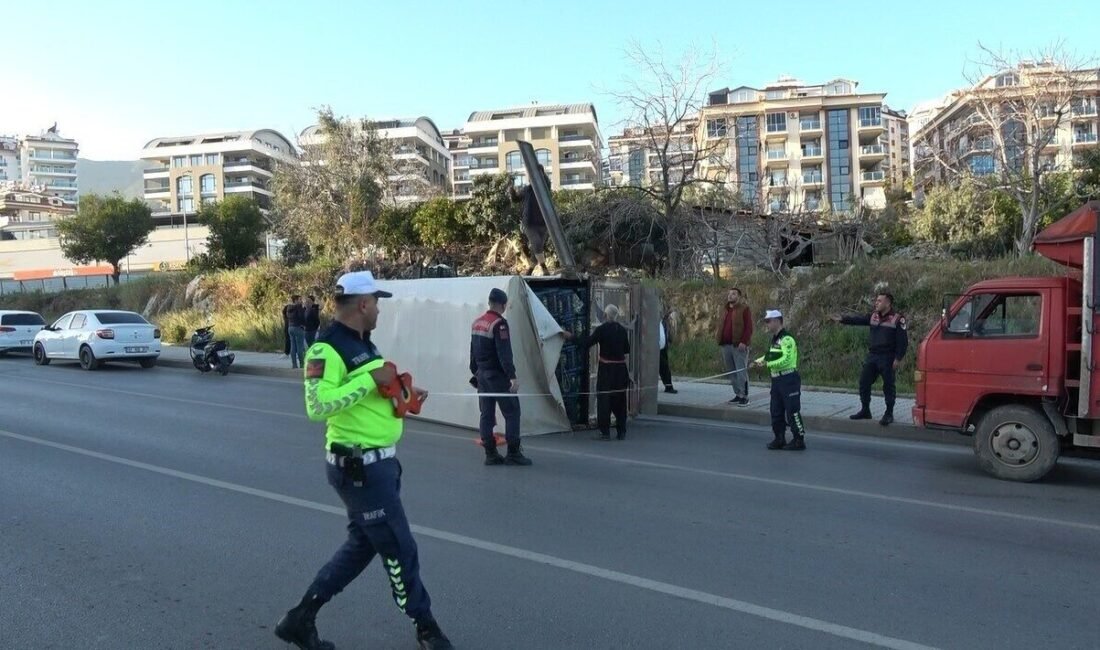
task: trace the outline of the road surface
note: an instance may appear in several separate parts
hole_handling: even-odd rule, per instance
[[[401,446],[404,501],[420,547],[423,575],[444,632],[462,649],[747,648],[1100,648],[1096,582],[1100,568],[1100,463],[1065,461],[1041,484],[999,482],[979,472],[967,448],[809,434],[807,453],[767,452],[770,434],[757,428],[663,419],[633,421],[627,442],[593,442],[588,431],[525,440],[533,468],[484,467],[471,432],[411,420]],[[300,384],[287,380],[122,366],[89,373],[61,363],[37,368],[27,358],[0,359],[0,648],[286,648],[271,631],[344,537],[344,522],[338,499],[324,481],[321,426],[304,419]],[[374,565],[321,612],[318,628],[340,648],[413,648],[413,627],[394,607],[381,569]]]

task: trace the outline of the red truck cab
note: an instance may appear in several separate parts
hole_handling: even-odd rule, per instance
[[[975,454],[982,468],[998,478],[1026,481],[1038,480],[1053,468],[1063,448],[1075,446],[1100,447],[1100,436],[1093,435],[1093,421],[1100,413],[1100,380],[1095,380],[1098,337],[1093,336],[1096,325],[1093,276],[1099,203],[1089,203],[1037,235],[1034,250],[1068,267],[1066,277],[1005,277],[976,283],[944,309],[943,316],[918,346],[914,424],[920,427],[953,429],[974,436]]]

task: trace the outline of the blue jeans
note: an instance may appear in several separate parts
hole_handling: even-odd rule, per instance
[[[292,368],[298,368],[303,366],[306,349],[305,331],[303,327],[297,326],[290,326],[288,330],[291,346],[290,354],[292,363]]]
[[[339,593],[363,572],[376,555],[381,556],[385,575],[389,580],[394,601],[409,618],[418,621],[432,616],[430,598],[419,576],[418,552],[399,496],[402,468],[397,458],[389,458],[364,467],[364,481],[358,486],[339,468],[327,463],[327,477],[346,507],[348,519],[348,539],[317,575],[309,591],[325,601]]]

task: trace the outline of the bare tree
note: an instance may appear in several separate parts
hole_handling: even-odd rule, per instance
[[[1021,221],[1015,244],[1018,255],[1029,252],[1045,209],[1050,209],[1049,191],[1043,175],[1058,168],[1057,153],[1063,146],[1058,134],[1085,110],[1096,111],[1094,100],[1086,99],[1085,92],[1095,93],[1100,87],[1096,67],[1088,68],[1058,43],[1028,56],[1013,52],[1002,52],[980,45],[981,55],[965,76],[970,87],[958,100],[965,108],[957,119],[931,135],[919,153],[928,159],[940,177],[953,180],[969,172],[987,189],[1006,193],[1019,205]]]
[[[668,61],[660,47],[652,48],[632,43],[626,53],[635,70],[634,76],[623,80],[622,88],[608,93],[627,113],[624,134],[636,141],[636,150],[645,156],[643,177],[631,179],[626,185],[648,195],[658,205],[660,222],[652,225],[663,230],[668,244],[669,266],[676,273],[692,262],[685,254],[692,248],[684,243],[692,235],[691,211],[682,210],[685,191],[693,185],[709,182],[699,175],[700,166],[716,150],[719,143],[708,145],[698,137],[698,121],[707,88],[719,73],[717,53],[704,54],[693,48],[684,53],[675,61]]]

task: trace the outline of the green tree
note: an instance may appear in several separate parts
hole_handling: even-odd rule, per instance
[[[914,235],[921,240],[947,245],[960,252],[982,256],[1002,255],[1012,250],[1014,240],[1019,230],[1020,213],[1017,204],[1011,196],[995,190],[989,190],[969,176],[964,176],[957,185],[940,185],[933,188],[926,195],[923,207],[913,215],[911,222]]]
[[[404,253],[411,254],[421,247],[420,237],[414,225],[414,216],[417,209],[415,205],[397,205],[383,208],[375,217],[370,226],[370,233],[372,242],[384,248],[388,255],[398,256]]]
[[[70,218],[57,222],[61,248],[66,258],[78,264],[85,264],[98,261],[112,265],[112,278],[117,286],[119,279],[121,261],[146,242],[149,234],[154,228],[150,208],[140,199],[125,200],[118,192],[108,196],[89,194],[81,197],[77,214]]]
[[[462,216],[465,222],[472,227],[478,237],[491,241],[515,237],[519,234],[520,222],[520,210],[518,205],[511,202],[507,194],[508,187],[513,183],[509,174],[501,173],[494,175],[480,175],[473,178],[471,197]]]
[[[238,195],[228,197],[219,203],[203,205],[199,215],[200,222],[208,226],[210,232],[207,241],[206,264],[212,268],[236,268],[246,265],[253,258],[263,252],[265,247],[264,236],[268,229],[268,224],[255,200]]]
[[[373,121],[337,118],[328,107],[318,112],[318,128],[311,141],[302,144],[301,165],[281,165],[276,168],[273,182],[276,212],[280,220],[280,230],[307,242],[313,254],[346,259],[362,251],[370,243],[368,229],[371,221],[379,215],[387,203],[388,187],[386,182],[394,168],[393,143],[384,138]]]
[[[449,198],[437,198],[419,205],[413,217],[413,225],[422,243],[430,249],[449,252],[453,252],[474,243],[476,239],[473,228],[468,222],[464,214],[465,208]]]

